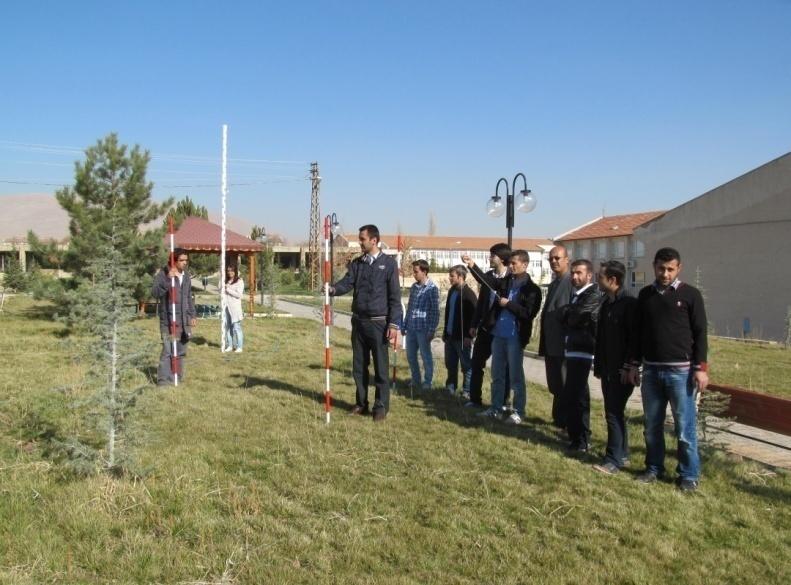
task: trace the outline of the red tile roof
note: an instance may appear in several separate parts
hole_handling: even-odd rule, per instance
[[[210,222],[204,218],[190,216],[184,219],[180,227],[176,230],[175,239],[176,245],[190,251],[201,251],[220,252],[221,244],[221,226]],[[226,229],[226,250],[230,252],[257,252],[263,250],[262,244],[230,230]],[[165,242],[169,247],[169,240],[166,233]]]
[[[412,249],[432,249],[441,250],[476,251],[481,250],[488,251],[494,244],[507,241],[505,237],[489,236],[483,237],[458,235],[460,236],[438,236],[401,234],[401,238],[406,247]],[[537,251],[541,251],[540,245],[552,246],[552,242],[544,238],[513,238],[513,248]],[[399,235],[381,234],[381,242],[391,249],[396,248]],[[358,233],[344,235],[345,239],[352,243],[357,243]]]
[[[589,239],[632,235],[637,227],[663,215],[667,211],[651,211],[638,213],[601,217],[554,238],[555,242],[563,242],[573,240]]]

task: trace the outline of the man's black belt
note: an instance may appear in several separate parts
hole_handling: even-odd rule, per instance
[[[388,317],[384,316],[380,316],[362,317],[356,314],[354,314],[351,316],[355,319],[362,321],[386,321]]]

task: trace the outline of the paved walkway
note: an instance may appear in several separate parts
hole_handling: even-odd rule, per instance
[[[716,421],[710,424],[719,430],[713,433],[714,440],[722,444],[727,451],[778,468],[791,469],[791,437],[763,430],[737,423],[722,421]],[[319,308],[288,301],[277,300],[277,308],[302,318],[322,320],[322,312]],[[526,354],[524,361],[525,374],[528,381],[542,385],[546,384],[543,359]],[[591,376],[589,382],[592,400],[603,400],[599,380]],[[334,326],[351,330],[351,319],[348,315],[336,312]],[[642,413],[642,405],[639,392],[635,392],[629,400],[627,408]],[[443,354],[442,340],[436,338],[432,343],[433,352],[437,357]]]

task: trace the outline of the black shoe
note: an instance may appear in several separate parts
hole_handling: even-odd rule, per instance
[[[358,406],[360,405],[355,405],[349,412],[350,415],[366,415],[370,414],[368,407]]]
[[[678,479],[677,483],[679,490],[683,492],[695,492],[698,488],[698,481],[689,479]]]
[[[650,470],[646,470],[646,471],[639,475],[635,479],[640,483],[647,484],[654,483],[659,480],[660,475],[655,472]]]
[[[614,475],[619,472],[619,468],[613,463],[608,461],[600,464],[593,465],[593,469],[601,473],[609,475]]]
[[[373,411],[373,421],[376,423],[380,423],[385,421],[387,414],[385,410],[381,409],[378,409]]]
[[[583,455],[588,453],[589,448],[587,444],[581,443],[571,443],[567,448],[567,453],[571,455]]]

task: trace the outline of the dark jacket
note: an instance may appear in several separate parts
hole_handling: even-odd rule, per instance
[[[387,324],[400,329],[402,321],[402,310],[398,270],[396,259],[381,252],[374,262],[369,265],[365,255],[356,258],[350,263],[347,274],[333,286],[332,296],[340,296],[354,289],[352,312],[354,316],[364,319],[375,317],[386,317]]]
[[[570,273],[566,273],[563,277],[557,278],[549,284],[540,321],[539,344],[539,356],[563,357],[565,348],[564,335],[564,328],[561,320],[563,307],[569,303],[573,288],[571,282]]]
[[[564,327],[565,339],[565,353],[576,352],[591,354],[595,352],[597,324],[601,300],[601,294],[595,283],[577,296],[576,301],[571,302],[563,307],[561,321]]]
[[[176,320],[177,330],[183,332],[188,338],[192,332],[191,320],[195,318],[196,314],[191,287],[191,280],[188,273],[184,271],[181,285],[176,278]],[[158,301],[158,312],[160,320],[160,330],[163,335],[168,335],[171,317],[171,306],[170,297],[171,279],[168,275],[169,270],[166,266],[155,276],[152,288],[152,297]]]
[[[620,289],[613,300],[606,296],[599,311],[594,362],[594,375],[602,379],[615,381],[619,380],[619,372],[628,361],[635,345],[638,341],[637,318],[637,299],[630,296],[625,290]]]
[[[461,340],[464,338],[472,338],[469,331],[474,316],[477,298],[474,292],[469,286],[465,284],[462,289],[461,302],[461,312],[459,308],[459,300],[456,301],[453,327],[453,331],[448,331],[447,327],[449,318],[450,303],[446,301],[444,316],[443,341],[449,339]],[[458,289],[452,288],[448,293],[448,299],[452,291],[458,294]]]
[[[487,321],[489,312],[494,308],[496,301],[491,302],[491,289],[498,290],[499,283],[503,278],[507,278],[510,273],[509,271],[502,277],[498,278],[495,274],[493,270],[488,270],[482,277],[490,286],[481,283],[475,313],[471,324],[471,328],[487,330],[484,325]]]
[[[504,307],[500,306],[499,301],[495,301],[495,303],[487,314],[485,321],[481,324],[488,332],[492,332],[501,312],[505,310],[511,311],[516,316],[516,323],[522,347],[526,346],[531,339],[533,321],[541,306],[541,290],[532,280],[528,274],[523,274],[525,280],[520,288],[517,296]],[[516,276],[512,274],[507,277],[496,280],[496,291],[499,297],[507,297]],[[485,275],[478,266],[474,265],[471,270],[472,276],[481,283]]]

